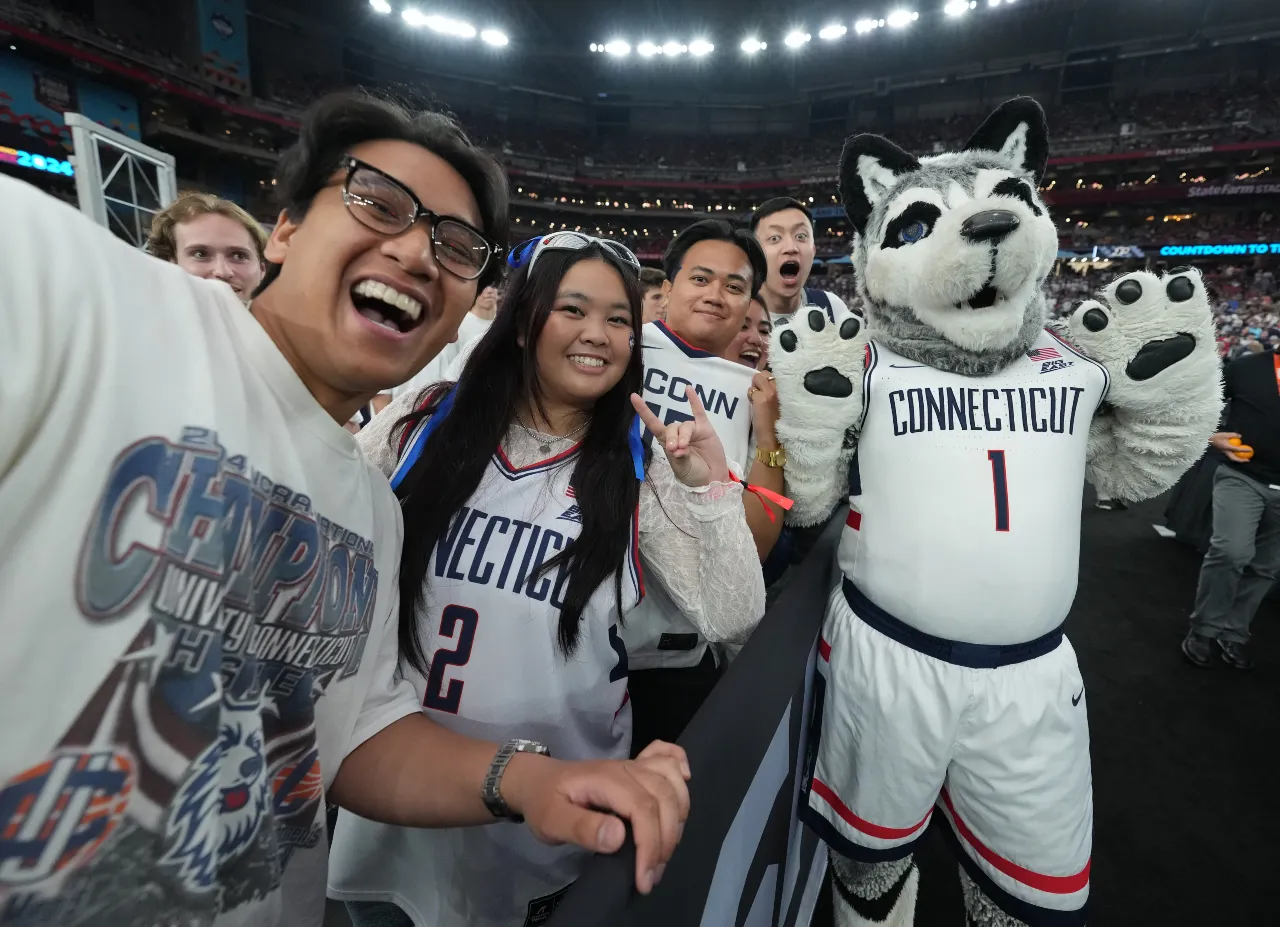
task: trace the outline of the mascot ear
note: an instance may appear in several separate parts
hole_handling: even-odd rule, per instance
[[[884,137],[862,133],[847,140],[841,157],[839,177],[839,189],[841,200],[852,225],[860,235],[864,233],[872,210],[879,203],[901,175],[919,169],[920,162]]]
[[[966,145],[965,151],[978,149],[996,152],[1009,159],[1021,170],[1033,176],[1038,186],[1045,172],[1048,158],[1048,129],[1044,111],[1037,101],[1029,97],[1018,97],[1001,105],[985,120]]]

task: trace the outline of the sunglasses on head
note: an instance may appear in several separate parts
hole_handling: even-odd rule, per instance
[[[549,250],[581,250],[592,245],[600,245],[626,264],[638,275],[641,267],[639,260],[632,251],[618,242],[573,231],[561,231],[532,239],[512,249],[507,259],[508,266],[515,270],[525,267],[531,268],[542,253]]]

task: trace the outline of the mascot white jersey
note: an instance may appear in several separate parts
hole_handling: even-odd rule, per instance
[[[1090,420],[1106,392],[1106,370],[1045,331],[1029,351],[1000,372],[977,380],[916,363],[872,342],[864,380],[865,418],[860,431],[856,458],[859,478],[876,491],[853,496],[840,549],[841,571],[870,599],[905,622],[928,633],[979,643],[1020,643],[1062,624],[1075,595],[1076,573],[1067,569],[1046,574],[1043,565],[1055,559],[1076,562],[1079,538],[1078,523]]]
[[[839,169],[843,204],[858,235],[853,261],[868,318],[806,310],[775,330],[771,360],[782,406],[777,432],[787,451],[791,522],[820,524],[848,497],[840,559],[843,580],[832,593],[821,640],[815,704],[816,748],[811,750],[801,814],[831,847],[837,927],[912,924],[919,877],[911,848],[937,809],[960,863],[967,923],[980,926],[1084,924],[1092,838],[1092,798],[1085,687],[1062,626],[1075,596],[1082,483],[1086,477],[1111,498],[1140,499],[1163,491],[1199,456],[1217,423],[1222,391],[1210,312],[1199,275],[1189,268],[1127,275],[1078,308],[1060,329],[1048,329],[1042,285],[1056,258],[1057,232],[1037,189],[1048,158],[1047,128],[1040,105],[1024,97],[997,108],[963,151],[917,159],[878,135],[849,139]]]

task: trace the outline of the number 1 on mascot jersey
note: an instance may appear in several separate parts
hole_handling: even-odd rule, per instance
[[[989,450],[988,455],[992,472],[995,513],[995,530],[1002,532],[1009,532],[1009,498],[1004,450]]]

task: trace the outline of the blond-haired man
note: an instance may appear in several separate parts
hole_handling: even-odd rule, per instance
[[[164,210],[154,217],[147,243],[148,252],[161,259],[177,264],[193,276],[226,281],[242,301],[248,302],[262,280],[265,268],[263,253],[268,236],[259,223],[236,203],[207,193],[184,192]]]

